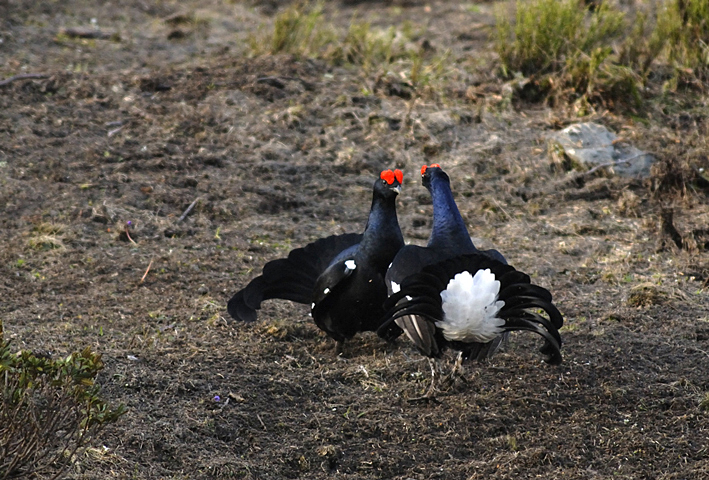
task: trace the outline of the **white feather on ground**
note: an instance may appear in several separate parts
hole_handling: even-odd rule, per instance
[[[442,321],[436,322],[436,326],[441,329],[445,338],[450,341],[475,342],[487,343],[502,333],[502,327],[505,321],[495,316],[504,305],[504,301],[498,301],[497,296],[500,290],[500,283],[489,269],[476,271],[474,277],[467,271],[457,274],[448,284],[446,290],[440,292],[444,317]]]

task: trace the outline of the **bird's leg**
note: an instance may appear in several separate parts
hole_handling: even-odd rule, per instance
[[[434,397],[436,378],[436,372],[438,368],[437,361],[438,360],[428,357],[429,365],[431,369],[431,383],[426,393],[422,397],[418,397],[410,399],[409,398],[409,402],[432,402],[441,403]]]
[[[463,352],[458,352],[454,365],[450,373],[443,379],[442,384],[447,386],[451,386],[456,380],[461,380],[466,381],[464,377],[463,356]]]

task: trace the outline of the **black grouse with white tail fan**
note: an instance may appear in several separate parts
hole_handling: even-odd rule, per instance
[[[403,330],[421,352],[428,357],[438,357],[446,346],[460,351],[463,358],[483,359],[493,354],[508,331],[525,330],[536,332],[546,340],[541,350],[547,362],[557,365],[561,360],[561,339],[558,331],[563,325],[562,316],[552,302],[552,296],[546,289],[531,284],[529,276],[509,266],[503,256],[496,250],[481,251],[474,246],[451,192],[449,177],[437,164],[421,168],[422,182],[431,194],[433,202],[433,228],[426,247],[406,246],[397,254],[388,271],[386,278],[390,296],[386,303],[387,316],[379,332],[382,336],[393,337],[398,329]]]
[[[363,331],[377,331],[385,314],[383,304],[387,297],[385,274],[396,253],[405,245],[396,214],[395,200],[401,188],[404,174],[399,170],[385,170],[374,184],[372,205],[364,233],[337,235],[320,239],[304,247],[292,250],[287,257],[269,262],[264,266],[262,274],[254,279],[244,288],[235,294],[228,303],[228,312],[235,319],[245,321],[255,321],[262,302],[269,299],[283,299],[310,305],[312,315],[316,325],[336,341],[339,353],[344,341]]]

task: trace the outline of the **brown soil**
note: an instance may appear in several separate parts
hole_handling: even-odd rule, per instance
[[[0,1],[0,77],[34,72],[48,76],[0,85],[0,243],[0,314],[14,346],[60,356],[88,345],[102,353],[107,365],[100,378],[105,398],[126,404],[130,411],[71,466],[68,478],[350,478],[354,479],[619,478],[689,479],[709,477],[709,252],[707,194],[697,186],[652,193],[660,178],[644,182],[605,177],[581,178],[554,169],[543,136],[567,121],[564,112],[504,103],[505,87],[490,74],[486,27],[492,23],[492,4],[352,2],[328,4],[329,19],[346,24],[356,11],[379,26],[409,21],[426,29],[421,41],[489,65],[460,72],[440,92],[404,99],[391,77],[285,56],[248,58],[246,36],[273,18],[279,2],[253,4],[207,1],[38,2]],[[345,359],[335,359],[331,342],[309,320],[306,307],[285,302],[268,302],[255,324],[231,324],[224,308],[228,299],[269,261],[324,235],[362,230],[368,211],[373,180],[382,168],[404,169],[405,186],[398,205],[403,232],[408,242],[424,243],[430,229],[431,203],[417,176],[421,164],[440,162],[450,175],[460,208],[482,246],[496,246],[514,265],[551,290],[566,319],[562,366],[549,367],[537,355],[538,338],[520,334],[489,363],[466,366],[466,380],[439,394],[440,404],[420,405],[408,402],[428,388],[429,365],[403,338],[392,346],[367,333],[347,344]],[[706,121],[706,112],[688,123],[657,115],[646,125],[609,113],[593,117],[644,148],[682,158]],[[113,38],[85,39],[58,34],[62,28],[91,27],[91,18]],[[673,207],[670,226],[659,209]]]

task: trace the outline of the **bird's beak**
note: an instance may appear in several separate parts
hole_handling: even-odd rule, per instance
[[[391,188],[397,195],[401,193],[401,185],[395,185],[397,186],[392,186]]]

